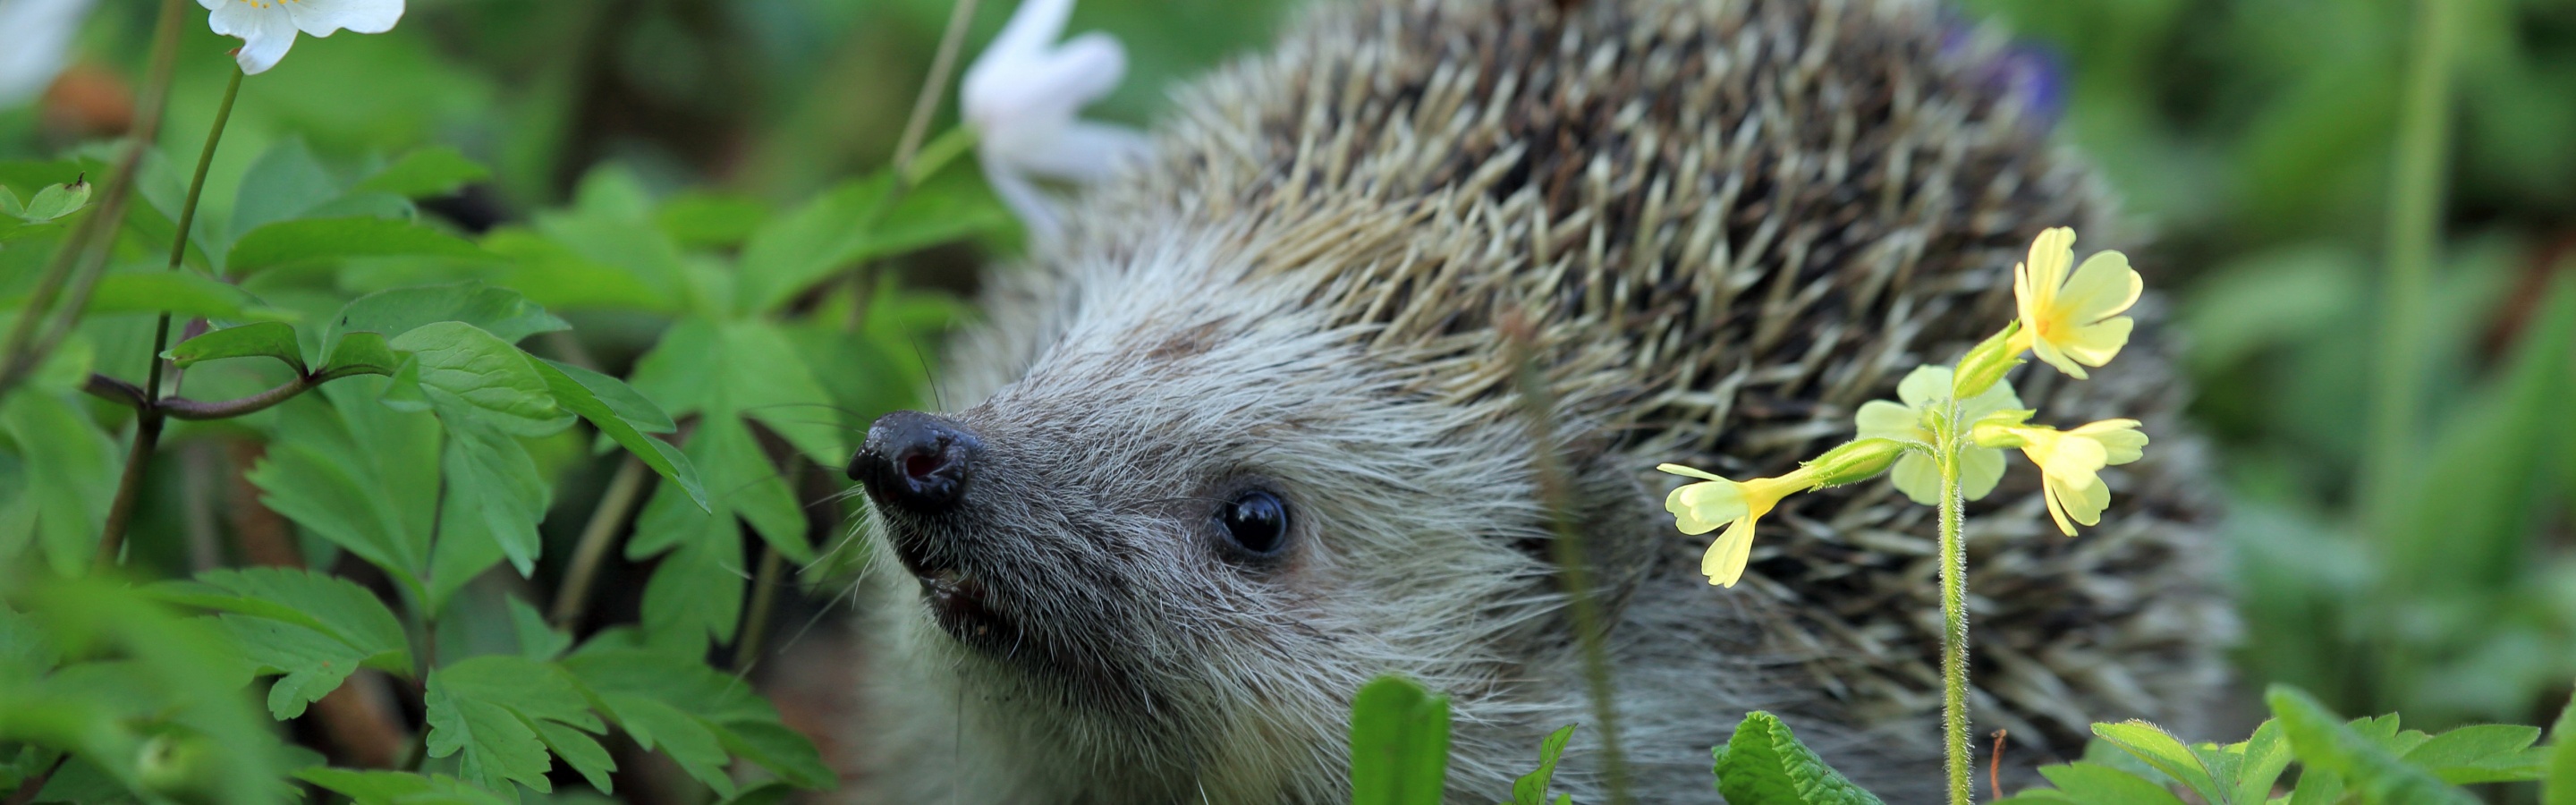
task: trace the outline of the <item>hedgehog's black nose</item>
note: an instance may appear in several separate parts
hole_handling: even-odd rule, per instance
[[[853,457],[846,471],[850,478],[863,484],[872,498],[880,504],[923,514],[935,514],[953,507],[963,495],[975,457],[982,449],[979,440],[962,426],[939,417],[915,411],[897,411],[882,416],[870,427],[864,447]]]

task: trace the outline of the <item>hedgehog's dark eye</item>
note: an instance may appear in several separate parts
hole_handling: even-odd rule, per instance
[[[1285,504],[1274,493],[1254,488],[1240,493],[1218,511],[1216,519],[1234,545],[1253,555],[1266,557],[1277,553],[1285,545],[1288,526],[1288,516]]]

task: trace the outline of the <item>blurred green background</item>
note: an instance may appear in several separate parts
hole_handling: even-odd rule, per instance
[[[2407,440],[2405,483],[2362,491],[2389,215],[2392,151],[2414,4],[2382,0],[1969,0],[1963,17],[2014,37],[2063,82],[2063,138],[2099,161],[2152,245],[2134,253],[2175,315],[2199,394],[2193,420],[2212,438],[2228,497],[2229,568],[2246,616],[2241,661],[2247,682],[2294,681],[2348,712],[2405,709],[2413,726],[2484,718],[2537,723],[2566,700],[2576,660],[2576,342],[2544,299],[2576,273],[2576,0],[2460,0],[2442,233],[2422,343],[2430,369],[2412,382],[2426,412]],[[569,203],[583,176],[602,164],[622,165],[655,194],[707,188],[783,206],[887,161],[951,8],[945,0],[417,0],[392,34],[302,39],[278,69],[247,82],[205,198],[218,222],[249,164],[280,141],[300,137],[326,164],[347,167],[426,144],[449,144],[494,168],[492,182],[425,207],[463,229],[512,223]],[[1144,125],[1162,111],[1172,84],[1268,40],[1291,12],[1280,0],[1084,0],[1069,30],[1106,30],[1127,46],[1130,77],[1092,116]],[[103,3],[83,31],[80,56],[41,103],[0,112],[0,159],[45,158],[122,131],[151,22],[151,4]],[[193,154],[214,110],[232,41],[189,26],[163,142],[169,154]],[[1016,248],[1009,235],[905,257],[897,267],[915,287],[962,290],[986,256]],[[618,367],[651,342],[653,322],[575,317],[582,348]],[[564,554],[607,473],[592,468],[567,479],[548,525],[549,559]],[[970,55],[1011,12],[1010,0],[984,0],[968,40]]]

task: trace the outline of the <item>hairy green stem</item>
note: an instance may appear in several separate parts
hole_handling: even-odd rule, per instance
[[[1966,446],[1957,401],[1949,399],[1937,445],[1942,488],[1939,518],[1940,586],[1944,621],[1942,667],[1944,685],[1943,714],[1950,801],[1953,805],[1967,805],[1973,801],[1972,780],[1973,760],[1967,706],[1968,670],[1968,631],[1965,607],[1966,583],[1966,558],[1962,535],[1964,503],[1960,479],[1959,456]]]
[[[106,518],[98,553],[98,562],[102,567],[119,564],[124,539],[159,437],[163,429],[165,410],[159,403],[165,369],[163,353],[167,350],[171,316],[166,310],[159,315],[151,352],[147,357],[143,400],[151,404],[138,409],[136,433],[118,488]],[[174,271],[180,269],[210,166],[228,123],[244,74],[235,66],[200,155],[176,228],[167,269]],[[298,388],[250,409],[255,410],[280,402],[303,390]]]
[[[137,122],[108,176],[104,194],[52,257],[0,353],[0,399],[22,383],[68,333],[86,305],[112,245],[141,160],[158,134],[174,72],[180,29],[185,19],[186,0],[164,0],[152,43],[153,57],[136,107]],[[57,307],[54,303],[68,281],[72,290],[69,299]],[[39,320],[50,318],[53,322],[41,336],[35,333]]]
[[[646,479],[647,469],[643,461],[629,455],[610,482],[586,524],[567,569],[565,579],[552,603],[549,619],[556,628],[571,630],[576,628],[587,607],[590,587],[594,584],[599,566],[633,508]]]
[[[1630,803],[1628,773],[1621,744],[1611,671],[1604,642],[1607,625],[1593,592],[1589,553],[1574,510],[1575,494],[1560,456],[1553,424],[1554,398],[1536,364],[1533,329],[1523,319],[1510,318],[1499,327],[1507,339],[1523,414],[1527,420],[1539,490],[1553,536],[1551,551],[1559,572],[1576,636],[1594,720],[1599,726],[1603,775],[1609,787],[1609,802],[1619,805]]]

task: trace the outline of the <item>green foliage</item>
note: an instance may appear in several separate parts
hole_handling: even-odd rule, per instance
[[[1383,676],[1363,687],[1354,698],[1350,737],[1351,755],[1350,778],[1353,789],[1353,805],[1435,805],[1442,802],[1448,761],[1449,731],[1448,696],[1434,696],[1418,684],[1400,677]]]
[[[1560,756],[1575,730],[1577,725],[1568,725],[1552,733],[1542,743],[1540,768],[1515,780],[1512,791],[1514,799],[1506,805],[1550,805],[1547,792]],[[1559,795],[1552,805],[1571,805],[1571,795]]]
[[[1716,787],[1730,805],[1874,805],[1881,801],[1847,780],[1803,745],[1783,722],[1768,712],[1756,711],[1747,714],[1726,744],[1714,748]]]
[[[2548,753],[2546,777],[2541,798],[2543,805],[2576,805],[2576,700],[2572,700],[2559,716],[2551,729],[2550,736],[2552,743]]]
[[[2180,803],[2176,788],[2209,805],[2259,805],[2280,800],[2274,796],[2279,779],[2294,760],[2301,769],[2288,801],[2294,805],[2476,803],[2459,785],[2543,780],[2549,749],[2533,747],[2541,730],[2513,725],[2472,725],[2437,734],[2401,729],[2397,715],[2345,721],[2302,690],[2276,685],[2265,696],[2275,719],[2264,722],[2248,740],[2228,745],[2188,744],[2153,725],[2138,721],[2093,725],[2096,736],[2126,755],[2125,763],[2089,762],[2043,767],[2040,771],[2055,787],[2027,790],[2004,802]]]

